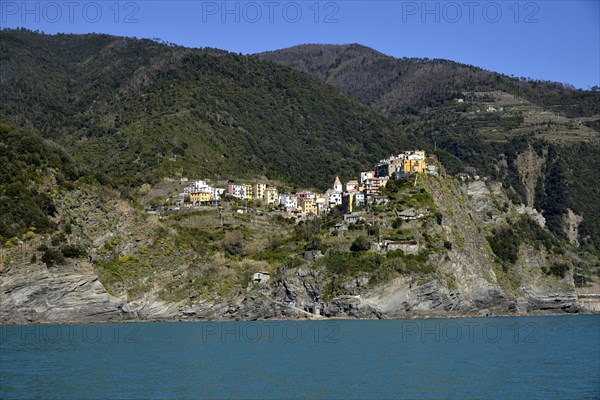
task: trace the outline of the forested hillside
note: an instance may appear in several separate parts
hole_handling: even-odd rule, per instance
[[[526,77],[516,78],[468,65],[441,59],[394,58],[358,44],[344,45],[303,45],[261,54],[260,58],[267,59],[314,75],[339,88],[344,92],[377,109],[387,111],[395,115],[401,113],[406,108],[417,108],[421,106],[434,106],[447,98],[464,91],[479,91],[500,90],[516,95],[541,106],[553,108],[566,116],[573,117],[592,116],[599,113],[599,94],[589,91],[575,90],[560,83],[535,80]]]
[[[411,134],[430,151],[437,150],[445,165],[453,172],[469,172],[490,177],[503,182],[515,203],[523,203],[543,211],[551,229],[561,236],[567,236],[569,210],[583,217],[577,234],[580,243],[600,248],[600,203],[590,200],[600,197],[600,186],[590,182],[600,182],[600,91],[577,90],[559,83],[512,77],[447,60],[402,58],[397,59],[360,45],[302,45],[256,56],[312,74],[391,118],[399,128]]]
[[[437,154],[450,172],[467,172],[502,181],[514,204],[524,204],[542,211],[554,233],[592,248],[600,248],[600,205],[590,199],[597,198],[600,178],[598,92],[575,90],[556,83],[519,79],[444,60],[396,59],[359,45],[339,46],[318,45],[302,46],[254,56],[242,56],[215,49],[191,49],[144,40],[100,35],[47,35],[21,30],[0,30],[0,118],[11,125],[60,144],[75,161],[89,167],[93,180],[131,194],[144,183],[156,183],[164,177],[176,178],[181,176],[232,179],[264,177],[285,182],[291,186],[325,188],[338,173],[342,179],[354,177],[379,159],[403,149],[421,147]]]
[[[65,145],[78,158],[102,173],[116,186],[135,186],[156,182],[163,176],[205,176],[227,178],[266,176],[309,187],[324,187],[338,174],[352,176],[378,159],[410,143],[403,134],[384,117],[309,75],[256,59],[212,49],[191,49],[164,45],[148,40],[139,40],[100,35],[45,35],[24,31],[4,31],[0,32],[0,52],[2,59],[0,74],[0,118]]]
[[[57,193],[57,187],[72,187],[75,181],[84,176],[84,169],[79,166],[65,150],[53,142],[44,140],[37,134],[21,131],[9,125],[0,122],[0,244],[4,244],[7,239],[20,236],[28,232],[32,233],[43,233],[50,232],[55,229],[56,225],[52,218],[56,212],[56,207],[53,200],[53,195]]]

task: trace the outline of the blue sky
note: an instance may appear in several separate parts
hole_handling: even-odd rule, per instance
[[[360,1],[345,0],[333,1],[300,0],[216,1],[88,1],[70,0],[48,1],[18,1],[0,0],[0,27],[24,27],[49,33],[81,33],[98,32],[147,38],[158,38],[189,47],[215,47],[241,53],[251,53],[282,48],[304,43],[359,43],[396,57],[421,57],[449,59],[512,75],[569,83],[584,89],[600,84],[600,0],[578,1]]]

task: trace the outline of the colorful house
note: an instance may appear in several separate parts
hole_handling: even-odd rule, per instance
[[[262,200],[265,198],[265,194],[267,190],[267,185],[262,183],[257,183],[253,185],[252,190],[252,198],[255,199]]]
[[[189,196],[190,202],[195,205],[203,203],[208,202],[211,200],[211,194],[208,192],[201,191],[199,192],[191,192]]]
[[[271,205],[272,204],[277,204],[278,200],[278,193],[277,188],[273,187],[269,187],[266,191],[263,198],[266,203],[267,204]]]
[[[425,172],[426,168],[426,164],[424,159],[416,158],[411,158],[409,155],[409,158],[404,160],[403,172],[406,174],[419,173],[421,173]]]
[[[300,212],[307,214],[311,214],[316,215],[318,211],[317,208],[316,202],[314,198],[304,197],[299,197],[298,200],[298,208]]]

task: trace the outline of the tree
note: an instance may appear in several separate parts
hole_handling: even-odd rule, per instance
[[[221,244],[224,250],[228,253],[233,256],[243,256],[244,254],[243,234],[238,230],[228,234],[222,239]]]
[[[358,236],[354,241],[351,246],[350,250],[354,252],[358,252],[365,251],[369,250],[371,246],[369,239],[363,236]]]

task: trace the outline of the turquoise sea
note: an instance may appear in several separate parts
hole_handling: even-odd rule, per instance
[[[79,399],[149,399],[160,398],[193,399],[197,398],[220,399],[300,399],[309,398],[342,399],[600,399],[600,315],[500,318],[363,321],[298,321],[146,323],[83,325],[2,325],[0,333],[0,398]]]

